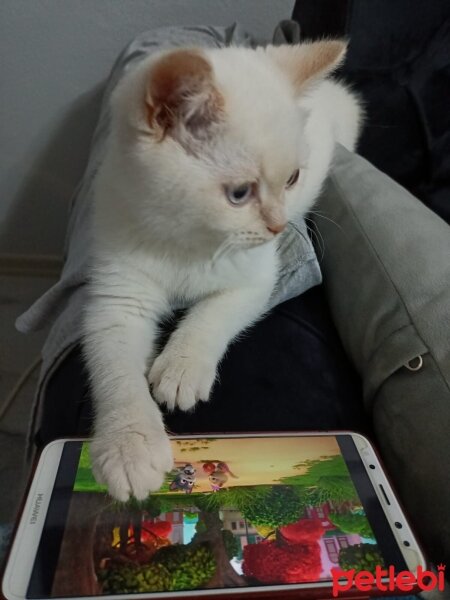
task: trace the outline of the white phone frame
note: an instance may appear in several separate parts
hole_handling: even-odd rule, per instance
[[[42,452],[31,484],[8,560],[2,583],[2,593],[7,600],[26,600],[26,593],[52,493],[63,449],[65,443],[84,440],[70,438],[55,441],[46,446]],[[297,432],[245,434],[187,435],[173,436],[177,439],[217,438],[280,437],[297,437],[350,435],[355,443],[363,463],[409,571],[416,573],[419,566],[425,569],[427,563],[415,537],[408,524],[390,484],[384,473],[379,460],[369,441],[362,435],[348,431],[327,431],[325,432]],[[93,596],[89,599],[116,600],[128,600],[180,598],[200,598],[204,595],[213,596],[255,593],[259,588],[251,587],[214,590],[198,590],[182,592],[165,592],[149,594],[133,594]],[[262,593],[325,588],[330,588],[330,580],[311,584],[288,584],[260,587]],[[72,596],[70,600],[84,600]]]
[[[65,442],[71,440],[56,440],[45,447],[42,452],[36,468],[10,552],[2,583],[2,592],[7,600],[24,600],[45,521],[61,457]]]

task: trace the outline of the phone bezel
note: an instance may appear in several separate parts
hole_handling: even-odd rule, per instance
[[[67,438],[53,441],[43,449],[32,480],[9,555],[2,583],[2,592],[7,600],[25,600],[28,586],[35,558],[42,532],[64,446],[68,442],[90,441],[79,438]],[[239,438],[258,437],[273,437],[350,436],[354,442],[373,488],[409,571],[416,573],[418,567],[426,568],[426,560],[401,508],[393,489],[383,470],[381,461],[369,440],[360,434],[349,431],[326,431],[324,432],[269,432],[229,434],[225,433],[205,434],[173,435],[173,439],[189,439],[215,437]],[[324,598],[324,592],[332,589],[329,581],[315,583],[266,586],[262,588],[234,588],[215,590],[197,590],[173,593],[140,594],[88,597],[92,599],[112,600],[116,599],[127,600],[185,598],[218,598],[228,596],[247,598],[257,597],[262,598],[271,594],[279,595],[284,598],[297,594],[304,598],[319,596]],[[34,522],[30,522],[38,494],[43,494],[38,513]],[[353,588],[346,593],[346,597],[361,597],[361,592]],[[411,544],[408,548],[403,545],[405,539]],[[400,530],[395,526],[396,522],[403,524]],[[78,596],[70,600],[82,600]],[[390,595],[396,590],[389,590]],[[19,569],[18,560],[21,556]],[[384,496],[380,485],[384,490]]]
[[[367,473],[370,481],[374,489],[392,532],[394,537],[398,544],[408,569],[411,573],[416,573],[419,566],[426,568],[426,560],[417,540],[407,520],[403,510],[390,482],[383,468],[381,460],[374,448],[371,444],[369,440],[360,434],[352,433],[351,435]],[[405,546],[404,541],[409,542],[409,546]],[[400,528],[395,525],[397,523],[401,524]],[[372,469],[370,465],[375,466]]]
[[[73,440],[66,439],[53,441],[43,449],[32,478],[28,493],[9,554],[2,582],[2,593],[9,600],[24,600],[39,543],[43,529],[63,449],[65,443]],[[42,494],[38,510],[34,516],[33,512],[40,493]],[[20,569],[18,563],[20,555]]]

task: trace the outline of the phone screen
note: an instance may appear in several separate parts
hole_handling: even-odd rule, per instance
[[[271,585],[307,584],[330,581],[335,568],[374,571],[376,566],[392,565],[398,571],[407,568],[351,435],[263,437],[215,437],[172,439],[176,468],[167,475],[162,489],[140,502],[132,500],[125,504],[114,501],[92,476],[88,442],[67,442],[64,448],[26,598],[38,598],[155,593],[232,588],[258,588]]]

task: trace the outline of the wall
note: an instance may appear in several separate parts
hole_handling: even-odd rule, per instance
[[[99,84],[108,72],[115,57],[125,44],[137,33],[153,27],[180,24],[205,24],[228,25],[237,20],[260,40],[269,40],[276,22],[291,15],[294,0],[0,0],[0,95],[0,254],[62,254],[69,200],[84,167],[91,133],[95,122],[99,96]]]

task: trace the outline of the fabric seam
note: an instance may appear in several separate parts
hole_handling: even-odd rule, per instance
[[[355,212],[351,204],[346,200],[346,196],[342,188],[335,175],[331,173],[330,178],[337,190],[341,198],[344,199],[344,204],[347,208],[352,219],[367,242],[370,249],[395,291],[404,309],[409,321],[410,325],[412,325],[419,338],[428,350],[428,352],[433,359],[441,376],[444,381],[447,388],[450,392],[450,386],[445,377],[436,358],[429,345],[426,343],[412,318],[412,317],[403,298],[393,280],[390,274],[362,225]],[[369,360],[374,356],[381,346],[394,332],[393,331],[390,335],[385,337],[371,353]]]

